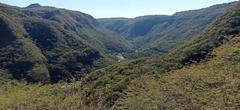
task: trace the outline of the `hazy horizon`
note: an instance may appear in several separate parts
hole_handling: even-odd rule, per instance
[[[200,1],[184,0],[180,1],[174,0],[165,1],[161,0],[147,0],[149,1],[125,0],[120,1],[114,0],[104,0],[100,1],[94,0],[85,1],[81,0],[77,1],[73,0],[69,0],[67,3],[62,0],[51,0],[53,1],[45,0],[34,0],[36,1],[28,0],[23,1],[13,0],[0,0],[0,3],[2,3],[15,6],[24,7],[25,7],[31,4],[37,3],[43,6],[51,6],[59,8],[64,8],[66,9],[78,11],[89,14],[96,18],[114,18],[119,17],[130,18],[134,18],[139,16],[152,15],[171,15],[177,12],[199,9],[208,7],[213,5],[232,2],[238,0],[214,0],[216,1],[210,0],[198,0]]]

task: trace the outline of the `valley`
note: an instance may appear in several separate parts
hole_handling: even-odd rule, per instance
[[[104,110],[108,109],[119,110],[125,109],[134,110],[169,110],[173,109],[188,110],[210,109],[229,110],[237,110],[240,106],[240,73],[240,3],[237,1],[229,3],[220,4],[197,10],[178,12],[172,15],[150,15],[133,18],[106,18],[96,19],[90,15],[81,12],[47,6],[43,6],[38,4],[33,4],[26,7],[18,7],[5,4],[0,4],[0,110],[73,110]]]

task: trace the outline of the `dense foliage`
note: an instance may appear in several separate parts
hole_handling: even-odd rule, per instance
[[[190,39],[196,35],[204,29],[219,16],[223,14],[228,8],[236,3],[230,3],[226,4],[217,5],[202,9],[189,11],[179,12],[171,16],[164,16],[160,15],[150,16],[146,16],[138,17],[133,19],[123,18],[113,18],[99,19],[100,24],[105,27],[124,36],[131,41],[136,47],[137,53],[129,55],[135,57],[148,56],[154,54],[161,54],[170,52],[177,47],[183,44]]]
[[[100,98],[95,98],[89,97],[90,102],[97,99],[101,99],[100,103],[107,107],[111,106],[112,108],[115,104],[115,103],[119,98],[124,97],[125,91],[128,87],[132,80],[146,75],[155,74],[161,74],[159,77],[163,74],[166,73],[183,68],[185,68],[196,63],[199,63],[203,65],[209,60],[213,60],[216,56],[223,57],[219,55],[211,54],[213,49],[217,48],[224,43],[229,42],[231,43],[225,45],[230,45],[229,49],[234,48],[238,49],[237,41],[239,34],[239,13],[240,5],[238,4],[230,9],[202,32],[180,48],[166,55],[160,57],[139,59],[134,61],[126,62],[108,67],[91,73],[85,78],[84,82],[91,87],[89,93],[95,96]],[[229,62],[224,62],[224,65],[218,65],[221,67],[214,67],[215,69],[222,67],[222,72],[227,71],[225,67],[231,63]],[[228,51],[231,56],[233,53],[235,58],[238,58],[238,54],[234,52]],[[232,69],[237,70],[237,66],[233,66]],[[222,50],[223,52],[228,49],[229,48],[225,48],[225,50]],[[237,73],[237,71],[233,71],[232,73]],[[92,91],[97,91],[97,93],[95,92],[92,93]],[[212,45],[216,43],[218,45]],[[221,71],[220,69],[215,71]],[[232,38],[237,37],[237,39]],[[208,69],[206,67],[206,72]],[[201,74],[200,72],[196,74]]]
[[[71,83],[41,84],[29,84],[17,81],[5,79],[4,77],[12,77],[6,75],[9,71],[0,69],[0,75],[5,75],[0,81],[0,109],[21,109],[25,110],[40,109],[144,109],[184,109],[188,110],[203,109],[239,109],[240,91],[239,73],[240,71],[240,24],[240,4],[238,1],[233,7],[228,9],[227,12],[219,17],[205,29],[182,46],[166,55],[142,58],[123,62],[105,67],[89,73],[79,81]],[[28,62],[39,61],[33,65],[42,65],[47,58],[45,54],[49,52],[48,48],[40,48],[40,46],[36,49],[47,50],[37,57],[36,55],[28,54],[30,58],[36,58]],[[7,27],[5,33],[11,35]],[[78,60],[68,56],[73,61]],[[36,43],[40,40],[41,44],[41,39],[36,39]],[[18,37],[15,34],[11,37]],[[40,45],[49,45],[44,43]],[[7,26],[11,29],[11,25]],[[7,46],[3,43],[3,47]],[[10,44],[9,48],[13,48]],[[18,50],[25,52],[24,48],[23,50]]]
[[[239,36],[213,50],[212,55],[216,57],[209,59],[209,61],[203,62],[189,66],[187,66],[181,69],[172,71],[165,75],[145,75],[135,79],[133,79],[128,87],[124,92],[122,97],[114,104],[114,109],[175,109],[175,108],[188,110],[199,109],[226,109],[235,110],[239,109],[240,91],[239,73],[240,69],[240,47],[240,36]]]
[[[46,7],[35,4],[29,6],[25,8],[21,8],[0,4],[0,67],[5,70],[15,78],[21,80],[23,79],[29,82],[57,82],[60,80],[65,80],[67,81],[81,78],[85,74],[97,68],[105,66],[116,61],[115,54],[127,51],[130,52],[130,45],[127,41],[116,34],[100,27],[97,21],[89,15],[82,13],[63,9],[59,9],[52,7]]]

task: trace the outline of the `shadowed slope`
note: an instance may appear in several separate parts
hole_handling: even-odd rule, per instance
[[[41,81],[45,82],[46,81],[56,82],[60,80],[64,80],[68,81],[71,79],[79,79],[80,77],[96,68],[102,67],[114,62],[114,55],[123,52],[130,50],[130,44],[124,39],[112,32],[110,32],[100,27],[95,19],[89,15],[79,12],[62,9],[58,9],[53,7],[46,7],[38,5],[32,5],[26,8],[21,8],[0,4],[0,27],[1,29],[0,33],[1,37],[0,40],[0,64],[3,69],[8,71],[15,79],[24,79],[30,82]]]

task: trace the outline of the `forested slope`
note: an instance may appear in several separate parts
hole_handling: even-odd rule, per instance
[[[30,82],[56,82],[60,80],[65,80],[78,79],[83,76],[83,74],[87,73],[97,68],[105,66],[112,63],[118,59],[115,59],[115,55],[122,52],[129,51],[131,46],[125,39],[112,32],[100,27],[97,21],[92,16],[79,12],[62,9],[58,9],[53,7],[41,6],[38,4],[34,4],[24,8],[9,6],[4,4],[0,4],[0,56],[0,67],[4,70],[11,74],[13,78],[21,80],[26,80]]]
[[[125,37],[132,42],[135,46],[135,50],[138,52],[131,56],[139,57],[143,56],[147,56],[157,54],[162,54],[170,52],[178,47],[183,44],[190,39],[194,37],[199,33],[204,30],[207,26],[213,22],[227,10],[228,8],[233,6],[236,2],[221,4],[197,10],[192,10],[188,11],[178,12],[172,15],[154,15],[137,17],[133,19],[127,18],[114,18],[98,19],[101,25],[108,29],[118,33]]]
[[[3,109],[54,109],[185,109],[189,110],[196,109],[238,109],[240,96],[239,95],[240,84],[239,79],[240,57],[240,21],[240,4],[239,2],[231,8],[210,25],[192,39],[174,51],[163,56],[150,58],[144,58],[123,62],[109,66],[105,68],[99,69],[86,75],[81,81],[70,83],[44,84],[29,84],[17,81],[1,80],[0,101],[0,107]]]

